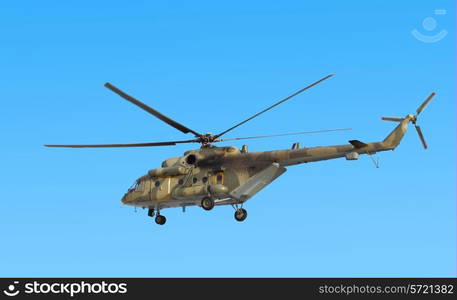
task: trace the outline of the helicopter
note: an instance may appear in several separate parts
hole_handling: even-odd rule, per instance
[[[47,147],[92,148],[172,146],[179,144],[198,143],[200,148],[184,152],[183,156],[166,159],[159,168],[149,170],[146,174],[138,178],[122,197],[121,202],[126,205],[147,209],[149,217],[154,217],[157,224],[162,225],[166,224],[166,217],[161,213],[163,209],[181,207],[184,211],[187,206],[199,206],[208,212],[216,206],[231,205],[234,209],[234,219],[240,222],[247,218],[247,212],[243,204],[287,171],[286,167],[307,163],[340,158],[344,158],[349,161],[358,160],[359,156],[364,154],[372,156],[378,152],[393,150],[399,145],[410,123],[414,125],[424,149],[428,147],[421,129],[416,123],[419,115],[436,94],[431,93],[417,109],[415,115],[409,114],[404,117],[381,117],[382,120],[400,123],[381,141],[367,143],[359,140],[348,140],[349,144],[300,148],[300,143],[294,143],[290,149],[250,152],[246,144],[240,149],[233,146],[218,147],[212,144],[220,142],[303,134],[348,130],[351,128],[334,129],[259,136],[232,138],[221,138],[222,136],[327,79],[334,75],[329,74],[231,127],[217,134],[206,133],[202,134],[181,124],[122,91],[110,83],[105,83],[104,86],[121,97],[183,133],[194,135],[194,139],[157,142],[121,144],[60,145],[56,144],[44,144]]]

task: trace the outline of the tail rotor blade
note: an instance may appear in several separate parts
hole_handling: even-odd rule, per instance
[[[390,121],[399,122],[403,121],[403,118],[395,117],[382,117],[381,119],[385,121]]]
[[[420,127],[416,125],[415,126],[416,130],[421,141],[424,148],[425,149],[429,148],[428,147],[423,135],[423,134]]]
[[[425,108],[435,95],[435,94],[433,91],[424,101],[417,110],[416,112],[416,116],[420,114],[424,108]]]

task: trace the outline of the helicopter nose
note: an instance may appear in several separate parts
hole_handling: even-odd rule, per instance
[[[129,197],[127,196],[129,196],[127,192],[126,194],[123,194],[125,195],[121,198],[121,202],[124,204],[126,204],[130,201],[128,201]]]

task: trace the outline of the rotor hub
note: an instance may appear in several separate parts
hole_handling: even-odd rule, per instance
[[[213,142],[215,138],[214,137],[211,133],[207,133],[203,135],[199,138],[199,142],[204,146],[206,146]]]
[[[417,118],[417,116],[410,114],[409,113],[408,117],[413,124],[416,124]]]

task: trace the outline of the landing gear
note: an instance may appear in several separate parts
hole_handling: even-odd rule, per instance
[[[153,217],[155,214],[154,210],[155,209],[152,208],[148,209],[148,215],[149,217]]]
[[[166,219],[165,216],[161,215],[157,215],[155,218],[155,222],[159,225],[164,225],[166,223]]]
[[[239,209],[236,209],[234,216],[236,220],[240,222],[244,221],[247,217],[247,212],[246,210],[242,208],[237,208]]]
[[[208,211],[213,209],[215,205],[214,200],[209,197],[204,197],[201,201],[201,206],[203,209]]]

